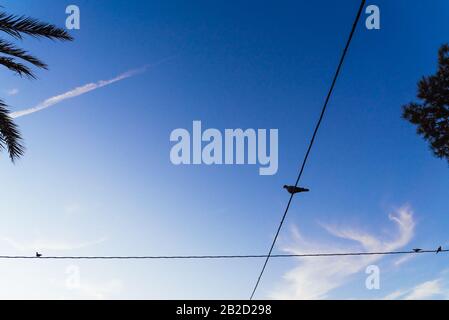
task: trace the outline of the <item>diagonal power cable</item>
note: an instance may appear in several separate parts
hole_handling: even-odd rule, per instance
[[[317,122],[311,139],[306,153],[303,161],[296,181],[295,186],[298,186],[303,173],[310,153],[314,143],[322,121],[324,117],[331,96],[337,80],[345,58],[354,34],[361,15],[363,9],[365,5],[366,0],[362,0],[355,19],[349,36],[345,47],[343,51],[337,68],[335,74],[326,98],[319,118]],[[286,217],[292,201],[294,194],[291,194],[287,205],[270,248],[269,252],[266,258],[255,285],[250,298],[252,300],[256,292],[269,260],[272,255],[272,252]]]

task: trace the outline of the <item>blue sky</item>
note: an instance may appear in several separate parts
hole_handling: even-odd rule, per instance
[[[307,1],[246,1],[242,3],[223,1],[107,1],[2,1],[7,12],[29,15],[64,26],[66,5],[77,4],[81,11],[81,29],[73,31],[74,43],[62,43],[26,38],[21,45],[49,63],[50,71],[37,71],[38,81],[28,81],[1,70],[1,97],[16,111],[33,107],[45,100],[89,83],[108,79],[146,65],[158,64],[141,73],[18,119],[27,147],[26,156],[13,166],[4,153],[0,159],[1,193],[6,201],[1,201],[0,249],[2,254],[33,254],[37,250],[46,255],[122,255],[257,254],[266,253],[289,197],[281,186],[293,183],[359,3],[355,0],[317,2]],[[275,252],[359,251],[381,249],[435,248],[439,245],[449,246],[447,204],[449,177],[447,162],[435,158],[411,125],[401,119],[401,106],[415,99],[417,80],[435,71],[438,46],[449,41],[449,4],[445,0],[367,1],[381,9],[381,30],[366,30],[363,15],[301,183],[313,191],[295,198]],[[248,299],[263,260],[218,261],[41,261],[4,261],[0,266],[0,298],[193,298]],[[425,255],[406,260],[384,257],[379,259],[271,260],[255,298],[449,298],[449,277],[444,256]],[[201,120],[205,128],[279,128],[279,170],[274,176],[259,176],[255,166],[174,166],[170,161],[170,132],[177,128],[191,129],[193,120]],[[377,264],[381,272],[380,290],[365,289],[365,266]],[[80,285],[74,288],[66,284],[75,269],[80,276]]]

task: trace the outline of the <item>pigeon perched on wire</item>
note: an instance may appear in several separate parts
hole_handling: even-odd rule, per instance
[[[293,194],[305,192],[309,192],[310,190],[306,188],[299,187],[293,186],[284,185],[283,188],[287,190],[290,194]]]
[[[436,252],[436,254],[437,254],[442,251],[442,247],[440,246],[439,246]]]
[[[36,257],[38,258],[42,257],[42,254],[41,254],[37,252],[36,253]]]
[[[421,251],[423,250],[419,248],[416,248],[412,250],[416,253],[422,252]]]

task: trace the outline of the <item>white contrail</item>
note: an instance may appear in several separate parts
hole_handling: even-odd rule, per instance
[[[134,69],[123,73],[111,79],[107,80],[101,80],[97,82],[93,83],[89,83],[59,95],[49,98],[33,107],[26,109],[10,113],[10,118],[17,118],[25,116],[43,110],[61,102],[68,99],[74,98],[89,92],[109,85],[145,72],[149,67],[153,67],[158,65],[172,58],[170,57],[151,65],[147,65],[142,67],[138,69]]]

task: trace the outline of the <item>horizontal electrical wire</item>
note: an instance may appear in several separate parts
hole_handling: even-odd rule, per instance
[[[161,256],[47,256],[43,255],[39,257],[35,256],[15,255],[0,255],[0,260],[28,259],[43,260],[200,260],[205,259],[203,260],[234,259],[248,259],[267,258],[269,255],[183,255]],[[367,252],[354,252],[332,253],[316,253],[294,254],[271,254],[269,258],[300,258],[323,257],[361,256],[380,255],[399,255],[414,254],[445,253],[449,252],[449,249],[444,249],[439,251],[435,250],[405,251],[389,251]]]

